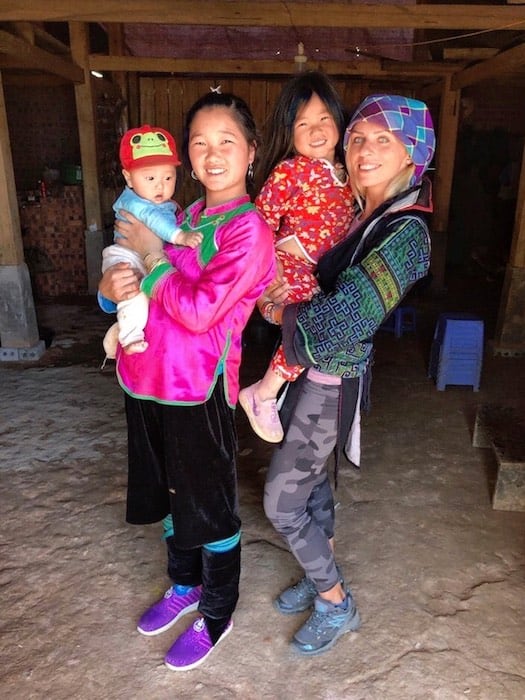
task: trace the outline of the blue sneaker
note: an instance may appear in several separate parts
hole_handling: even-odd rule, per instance
[[[274,601],[274,607],[280,612],[284,614],[291,614],[301,612],[306,610],[312,606],[318,593],[312,580],[305,575],[297,583],[284,590]]]
[[[137,625],[137,631],[146,636],[153,636],[162,633],[171,627],[184,615],[190,612],[197,610],[201,595],[202,586],[189,588],[186,586],[181,586],[175,585],[167,590],[162,599],[149,608],[141,617]]]
[[[348,632],[357,630],[360,626],[360,617],[351,594],[348,590],[347,596],[344,602],[339,605],[335,605],[317,595],[314,602],[314,611],[302,627],[294,636],[292,643],[293,647],[302,655],[315,655],[326,651],[332,647],[340,636]]]
[[[283,614],[292,614],[302,612],[314,605],[314,601],[318,594],[318,592],[312,580],[308,576],[303,576],[297,583],[284,590],[274,601],[274,607]],[[336,565],[340,582],[345,590],[346,587],[340,567]]]

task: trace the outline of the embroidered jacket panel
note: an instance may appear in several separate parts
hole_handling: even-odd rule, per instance
[[[431,212],[430,183],[426,183],[400,195],[372,215],[345,241],[329,253],[331,268],[338,269],[345,260],[334,281],[308,303],[290,304],[285,309],[283,317],[283,342],[287,361],[308,367],[313,366],[324,372],[344,377],[356,377],[364,374],[370,361],[373,345],[373,336],[385,319],[397,306],[416,281],[426,276],[430,265],[430,238],[423,214]]]

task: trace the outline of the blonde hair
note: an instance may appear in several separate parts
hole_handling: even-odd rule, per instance
[[[408,189],[415,171],[415,165],[412,163],[406,167],[406,168],[393,178],[385,192],[385,201]],[[364,207],[365,193],[360,191],[350,171],[349,176],[350,182],[354,196],[360,207],[363,211]]]

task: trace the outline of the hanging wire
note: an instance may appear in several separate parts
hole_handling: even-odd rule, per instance
[[[418,42],[396,43],[381,43],[368,46],[364,46],[361,44],[358,52],[367,51],[371,49],[384,48],[391,48],[412,47],[443,43],[461,39],[468,38],[494,32],[511,28],[525,23],[525,19],[494,28],[481,30],[438,39],[428,40]]]

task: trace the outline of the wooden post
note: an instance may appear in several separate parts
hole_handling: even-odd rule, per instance
[[[444,78],[440,104],[439,132],[436,136],[437,140],[436,167],[433,192],[434,206],[434,212],[431,229],[432,243],[432,256],[431,269],[433,276],[433,285],[437,291],[443,290],[445,286],[445,277],[447,242],[447,232],[449,217],[457,137],[459,118],[459,111],[460,91],[452,90],[450,76]]]
[[[126,73],[122,71],[113,71],[112,76],[113,82],[119,87],[121,95],[125,103],[125,107],[122,116],[122,125],[123,132],[129,128],[128,104],[129,105],[128,77]],[[109,23],[107,31],[108,35],[109,51],[109,55],[113,55],[124,56],[124,36],[122,24],[116,24]]]
[[[512,244],[502,291],[494,342],[494,354],[509,356],[525,355],[525,148],[522,155],[520,180],[519,184]]]
[[[99,187],[96,131],[94,101],[89,65],[89,45],[88,24],[70,21],[69,26],[71,49],[73,60],[84,69],[85,78],[84,83],[75,85],[75,92],[80,144],[85,212],[86,216],[86,261],[89,293],[95,294],[101,274],[101,259],[104,239],[103,238],[101,204]]]

